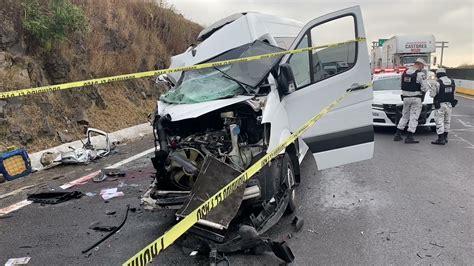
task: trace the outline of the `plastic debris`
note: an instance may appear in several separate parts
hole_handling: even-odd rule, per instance
[[[73,199],[77,199],[82,197],[83,196],[82,192],[78,191],[73,191],[71,192],[47,192],[32,194],[27,197],[27,200],[37,203],[48,204],[55,204],[67,201]]]
[[[20,258],[10,258],[5,264],[5,266],[23,265],[28,263],[30,261],[31,257],[24,257]]]
[[[299,218],[295,216],[293,219],[291,224],[295,227],[295,232],[296,232],[300,231],[304,224],[304,220]]]
[[[124,193],[116,190],[118,189],[116,188],[110,188],[108,189],[102,189],[100,193],[100,194],[104,200],[108,200],[116,197],[123,196],[124,196]]]

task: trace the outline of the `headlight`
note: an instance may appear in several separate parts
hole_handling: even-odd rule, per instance
[[[372,104],[372,108],[378,110],[383,110],[383,105],[381,104]]]

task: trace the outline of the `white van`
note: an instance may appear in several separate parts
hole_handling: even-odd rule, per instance
[[[372,89],[365,89],[370,82],[369,56],[366,41],[359,41],[309,52],[181,73],[158,77],[159,82],[166,82],[170,88],[158,101],[154,126],[156,153],[152,160],[157,172],[155,180],[141,200],[147,208],[177,208],[177,217],[183,217],[260,158],[290,136],[298,128],[349,89],[355,89],[342,102],[255,176],[247,184],[218,206],[190,230],[208,241],[213,241],[226,251],[249,247],[235,244],[235,229],[240,224],[251,225],[260,235],[276,224],[285,211],[292,212],[296,207],[295,186],[304,180],[300,173],[300,165],[307,151],[311,152],[319,170],[372,158],[374,143],[371,109],[372,101]],[[185,52],[172,58],[170,68],[250,56],[334,43],[366,37],[360,7],[352,7],[316,18],[305,25],[290,19],[255,13],[240,13],[221,20],[200,32],[197,45],[191,47]]]

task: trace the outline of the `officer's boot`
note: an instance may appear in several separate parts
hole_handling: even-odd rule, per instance
[[[444,135],[445,143],[448,143],[448,132],[444,132]]]
[[[402,130],[401,130],[397,128],[396,132],[394,136],[394,141],[401,141],[402,139],[402,135],[401,137]]]
[[[438,139],[434,141],[430,142],[433,144],[438,145],[445,145],[446,141],[445,143],[445,135],[443,134],[438,134]]]
[[[405,143],[410,144],[419,143],[419,141],[415,140],[414,137],[414,133],[411,132],[407,132],[407,136],[405,140]]]

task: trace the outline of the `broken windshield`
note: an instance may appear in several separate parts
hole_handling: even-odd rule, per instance
[[[160,100],[170,103],[181,104],[196,103],[210,101],[218,99],[227,98],[246,93],[253,94],[257,92],[257,87],[279,61],[282,56],[276,56],[263,59],[221,66],[217,68],[209,68],[183,72],[176,86],[160,97]],[[235,48],[215,57],[207,62],[213,62],[272,53],[283,51],[281,48],[272,46],[264,42],[256,41],[255,42]]]

